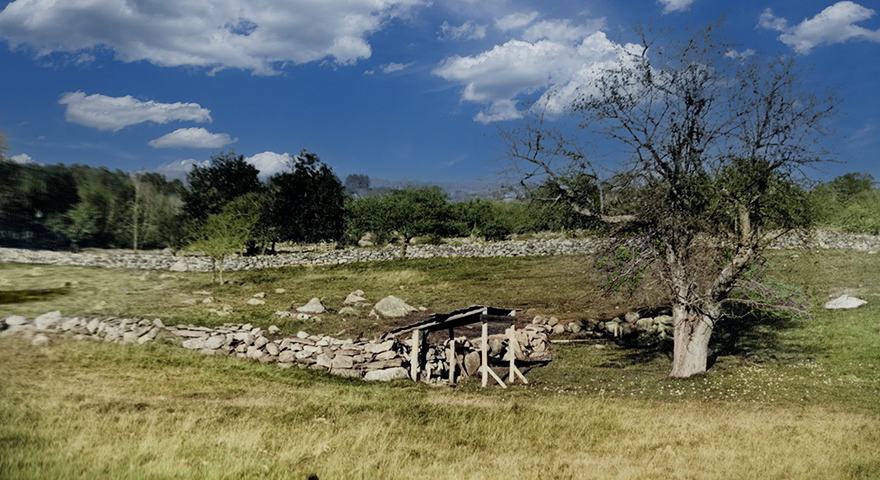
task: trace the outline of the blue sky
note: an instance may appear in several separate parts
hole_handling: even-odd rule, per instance
[[[573,87],[589,82],[591,73],[615,58],[616,47],[636,39],[631,29],[638,21],[678,30],[716,20],[726,13],[728,35],[747,51],[795,55],[811,66],[817,82],[830,83],[844,100],[837,123],[837,164],[826,164],[810,175],[825,180],[846,172],[867,172],[880,181],[880,90],[880,5],[865,1],[783,0],[632,0],[530,1],[508,0],[262,0],[257,2],[240,0],[18,0],[0,3],[0,125],[9,137],[10,156],[18,162],[79,163],[125,170],[156,170],[175,176],[220,150],[234,149],[268,175],[283,169],[288,156],[306,148],[330,164],[341,178],[351,173],[364,173],[375,179],[435,182],[495,181],[500,170],[498,127],[509,127],[522,113],[521,99],[537,97],[551,87]]]

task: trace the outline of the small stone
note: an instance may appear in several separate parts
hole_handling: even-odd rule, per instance
[[[258,348],[262,347],[270,342],[268,340],[263,336],[258,336],[254,341],[254,346]]]
[[[50,340],[46,335],[42,334],[37,334],[32,338],[31,344],[36,347],[44,347],[49,345]]]
[[[354,362],[352,357],[347,356],[343,355],[335,355],[331,361],[331,368],[336,369],[349,369],[353,366]]]
[[[280,351],[278,345],[274,343],[269,343],[265,345],[266,352],[270,355],[275,356],[279,355]]]
[[[636,312],[627,312],[624,317],[627,322],[633,323],[637,321],[640,317],[640,315]]]
[[[256,298],[251,298],[253,299],[249,299],[246,303],[249,305],[255,305],[253,306],[259,305],[263,305],[265,304],[265,300],[258,299]]]
[[[292,312],[286,311],[276,311],[274,315],[279,318],[289,318],[293,316]]]
[[[227,340],[225,335],[213,335],[207,339],[204,343],[204,348],[211,349],[217,349],[222,347],[227,344]]]
[[[331,368],[332,364],[332,360],[325,354],[321,353],[316,359],[316,362],[319,366],[327,368]]]
[[[378,361],[384,361],[393,359],[397,357],[398,356],[397,352],[396,352],[392,350],[388,350],[390,351],[383,352],[376,355],[375,358]]]
[[[376,344],[372,343],[368,344],[364,347],[364,351],[368,353],[372,353],[376,354],[388,351],[392,349],[395,342],[395,339],[390,339],[384,342]]]
[[[558,318],[554,316],[555,317],[551,317],[547,320],[546,324],[552,327],[555,327],[558,323],[559,325],[559,320]]]
[[[556,324],[553,328],[552,332],[555,334],[560,334],[565,333],[565,326],[561,324]]]
[[[260,292],[253,294],[252,297],[255,298],[261,299],[266,297],[266,293],[264,292]]]
[[[304,313],[299,313],[295,315],[295,319],[298,320],[308,320],[312,318],[312,316],[308,314]]]
[[[205,348],[205,337],[198,337],[196,338],[191,338],[182,342],[182,346],[187,349],[200,350]]]
[[[296,336],[297,338],[302,339],[306,339],[310,336],[305,332],[303,331],[299,331]]]
[[[286,290],[283,288],[277,288],[273,291],[277,294],[281,294],[286,293]]]
[[[296,353],[290,350],[286,350],[279,353],[278,358],[279,363],[292,363],[296,361]]]
[[[272,325],[268,327],[268,332],[271,334],[277,334],[279,331],[280,333],[280,328],[275,325]]]
[[[582,331],[582,325],[578,322],[570,322],[567,326],[568,331],[572,333],[577,333],[581,331]]]

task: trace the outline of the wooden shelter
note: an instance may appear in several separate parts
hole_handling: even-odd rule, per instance
[[[482,324],[480,366],[478,372],[482,374],[482,386],[486,387],[490,376],[505,389],[507,384],[489,367],[488,338],[488,322],[504,322],[512,325],[506,330],[508,345],[508,353],[505,358],[509,361],[509,369],[508,382],[513,382],[517,376],[527,385],[528,381],[516,364],[516,356],[513,352],[520,348],[515,333],[516,311],[486,306],[470,306],[470,307],[443,314],[435,314],[424,320],[392,330],[386,335],[396,337],[412,333],[412,347],[410,351],[410,376],[415,382],[422,378],[422,356],[427,336],[433,332],[448,331],[449,341],[446,355],[448,366],[448,384],[455,385],[456,358],[454,329],[478,323]]]

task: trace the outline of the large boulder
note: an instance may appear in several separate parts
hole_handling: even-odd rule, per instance
[[[376,303],[373,310],[380,316],[388,318],[399,318],[404,317],[411,313],[419,310],[407,304],[402,300],[394,296],[388,296]]]

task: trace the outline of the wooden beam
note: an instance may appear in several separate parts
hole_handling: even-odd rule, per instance
[[[503,381],[488,365],[485,365],[480,367],[485,379],[487,375],[491,375],[494,380],[496,380],[499,385],[503,388],[507,388],[506,384]]]
[[[508,342],[508,350],[509,366],[508,381],[512,383],[515,381],[515,376],[518,376],[525,384],[529,383],[520,370],[516,367],[515,362],[517,356],[515,352],[521,351],[522,348],[515,336],[515,324],[508,329],[507,328]]]

